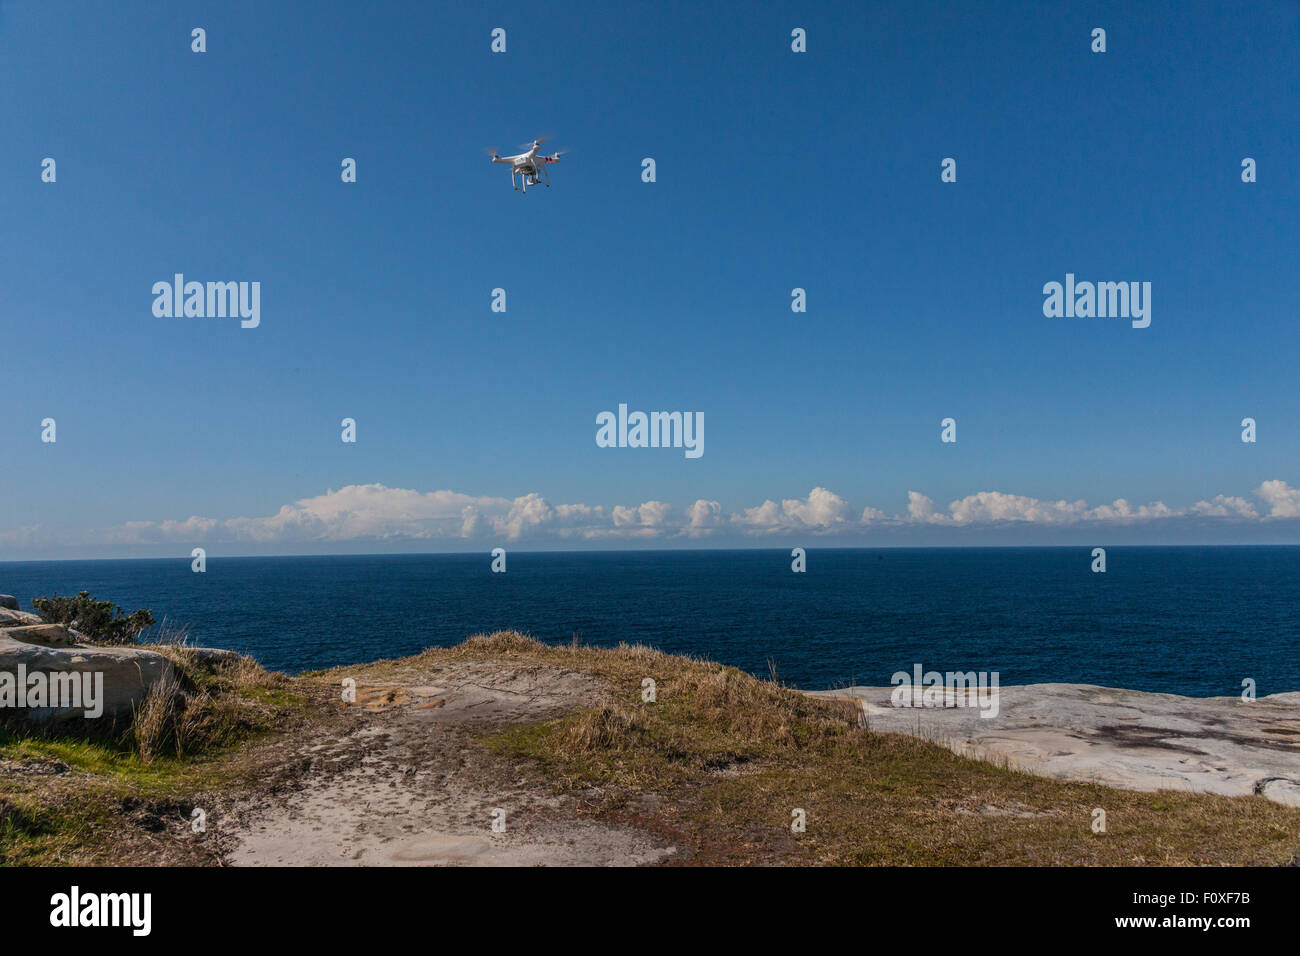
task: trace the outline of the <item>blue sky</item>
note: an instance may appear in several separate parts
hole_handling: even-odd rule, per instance
[[[71,3],[0,2],[0,336],[4,357],[0,558],[321,551],[730,544],[1300,541],[1300,462],[1297,69],[1300,4],[1028,3],[753,4]],[[261,282],[261,326],[247,330],[231,319],[154,317],[152,285],[179,272],[197,280]],[[1043,317],[1043,285],[1070,272],[1082,280],[1151,282],[1152,323]],[[703,412],[706,452],[596,447],[595,414],[618,407]],[[517,194],[482,147],[512,148],[542,132],[572,150],[552,172],[553,189]],[[940,443],[940,419],[957,419],[957,443]],[[958,182],[940,183],[942,158],[957,159]],[[358,160],[358,182],[340,182],[342,158]],[[507,30],[507,53],[489,52],[492,28]],[[191,28],[207,30],[207,53],[190,52]],[[1107,53],[1090,52],[1092,28],[1107,29]],[[791,313],[792,288],[807,289],[808,312]],[[790,51],[792,28],[807,30],[808,53]],[[57,160],[57,183],[40,182],[42,158]],[[358,442],[340,441],[342,418],[357,420]],[[1245,416],[1258,421],[1257,443],[1239,440]],[[1258,183],[1240,181],[1245,156],[1258,162]],[[507,313],[489,311],[495,287],[507,289]],[[57,442],[40,442],[43,418],[57,420]],[[656,159],[657,182],[641,182],[642,158]]]

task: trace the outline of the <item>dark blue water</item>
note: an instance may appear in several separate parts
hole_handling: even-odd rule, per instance
[[[206,574],[192,573],[188,557],[160,560],[0,563],[0,592],[17,595],[26,610],[35,596],[89,590],[92,595],[189,625],[196,642],[248,652],[269,667],[291,672],[412,654],[428,646],[455,644],[471,633],[514,628],[549,642],[568,642],[576,632],[586,644],[644,643],[669,652],[702,655],[765,676],[772,657],[782,680],[809,689],[849,683],[887,684],[893,671],[913,668],[999,671],[1003,685],[1047,681],[1082,682],[1195,695],[1239,694],[1243,677],[1255,678],[1260,694],[1300,689],[1300,548],[1115,548],[1107,549],[1107,573],[1093,574],[1089,548],[810,550],[806,574],[791,573],[789,551],[509,553],[507,574],[492,574],[487,554],[208,559]]]

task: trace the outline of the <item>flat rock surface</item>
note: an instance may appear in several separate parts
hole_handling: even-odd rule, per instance
[[[1078,684],[1038,684],[1002,687],[998,692],[998,716],[985,718],[977,707],[894,707],[891,702],[892,687],[853,687],[841,690],[808,692],[813,697],[854,698],[863,706],[865,724],[874,730],[919,735],[965,756],[988,759],[1051,778],[1099,783],[1120,788],[1145,791],[1172,789],[1236,796],[1256,793],[1290,806],[1300,806],[1300,692],[1280,693],[1246,702],[1237,697],[1196,698]]]

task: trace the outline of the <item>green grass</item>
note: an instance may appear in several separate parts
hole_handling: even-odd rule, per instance
[[[111,815],[108,809],[86,806],[74,809],[52,806],[32,797],[7,795],[0,789],[0,863],[17,866],[74,864],[83,861],[82,848],[95,842],[97,833],[110,822]]]
[[[249,687],[240,689],[237,693],[244,699],[257,702],[278,711],[295,711],[308,707],[309,699],[306,695],[281,688],[271,687]]]
[[[13,760],[25,763],[56,761],[65,765],[73,772],[89,775],[106,781],[132,785],[143,791],[169,794],[178,786],[194,782],[199,768],[219,754],[220,750],[192,758],[160,757],[146,763],[134,751],[120,744],[69,737],[17,736],[6,731],[0,731],[0,760]],[[43,779],[43,775],[30,778]]]

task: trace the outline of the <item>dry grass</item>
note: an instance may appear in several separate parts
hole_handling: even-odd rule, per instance
[[[247,658],[206,659],[184,644],[162,649],[177,665],[177,689],[141,707],[136,739],[125,757],[88,743],[0,740],[0,759],[64,761],[77,774],[0,778],[0,862],[125,862],[148,858],[130,847],[158,814],[180,814],[199,789],[260,786],[247,754],[279,747],[286,713],[309,714],[310,737],[282,735],[295,746],[336,731],[351,712],[337,706],[337,680],[420,680],[467,662],[499,662],[503,670],[541,666],[593,676],[606,693],[559,719],[505,726],[479,739],[541,786],[582,795],[582,813],[645,827],[681,848],[674,861],[705,864],[910,865],[1281,865],[1300,859],[1300,811],[1257,797],[1228,798],[1175,792],[1139,793],[1044,779],[1001,766],[961,758],[932,742],[866,729],[853,702],[816,699],[717,664],[630,645],[604,650],[576,643],[550,647],[517,632],[497,632],[399,660],[290,678],[267,673]],[[1108,833],[1091,833],[1092,810],[1106,809]],[[243,741],[251,732],[262,736],[255,752],[219,746]],[[791,833],[791,811],[806,811],[807,832]],[[655,701],[643,700],[643,680],[654,680]]]
[[[603,796],[598,813],[624,818],[640,796],[656,794],[663,808],[652,823],[690,846],[695,862],[907,865],[1122,865],[1287,864],[1300,852],[1300,811],[1257,797],[1228,798],[1179,792],[1142,793],[1046,779],[994,764],[964,759],[927,740],[874,732],[860,726],[860,709],[851,701],[817,700],[722,665],[625,645],[610,650],[546,646],[516,632],[476,637],[448,651],[426,651],[425,662],[491,655],[512,663],[539,662],[596,675],[610,688],[609,699],[557,720],[503,729],[486,740],[496,750],[539,762],[557,789],[594,788]],[[798,807],[807,813],[807,833],[790,833],[791,812]],[[1107,811],[1108,833],[1092,833],[1092,811],[1099,807]],[[649,676],[656,684],[656,702],[642,701],[642,681]]]
[[[233,654],[212,658],[185,644],[159,646],[157,650],[172,661],[175,677],[155,686],[134,718],[133,727],[138,755],[146,764],[163,752],[181,758],[194,753],[224,747],[270,726],[291,701],[291,680],[285,675],[267,671],[251,657]]]
[[[283,690],[289,682],[286,676],[265,671],[253,658],[232,653],[213,656],[192,645],[188,630],[164,620],[149,647],[172,662],[172,675],[152,687],[148,695],[134,711],[130,740],[138,757],[146,766],[162,755],[181,757],[230,744],[242,736],[268,724],[274,709],[267,705],[264,692]]]
[[[183,713],[186,705],[182,697],[180,683],[172,673],[152,686],[144,701],[134,710],[132,722],[132,739],[137,754],[143,763],[148,764],[164,752],[170,738],[174,733],[177,737],[176,748],[178,754],[182,749],[176,730],[178,711]]]

